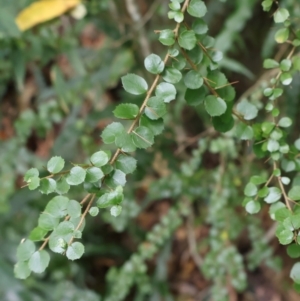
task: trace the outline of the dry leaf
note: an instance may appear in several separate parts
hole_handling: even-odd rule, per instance
[[[29,6],[20,12],[16,19],[16,23],[21,31],[24,31],[36,25],[50,20],[63,14],[67,11],[73,8],[78,5],[82,1],[78,0],[44,0],[38,1],[33,3]]]

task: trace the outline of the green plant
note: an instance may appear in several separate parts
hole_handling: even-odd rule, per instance
[[[131,154],[138,149],[148,149],[163,131],[167,105],[177,97],[184,98],[187,104],[194,107],[203,118],[211,121],[215,130],[209,129],[199,138],[199,147],[193,150],[191,158],[169,175],[153,183],[149,193],[150,199],[170,197],[177,199],[176,204],[146,238],[146,242],[140,245],[139,250],[119,269],[111,269],[107,277],[111,289],[106,300],[123,300],[134,284],[138,285],[140,297],[150,294],[145,262],[153,256],[183,221],[194,214],[192,208],[197,199],[208,200],[207,212],[199,214],[200,221],[211,225],[208,240],[209,254],[203,258],[195,248],[191,251],[203,274],[214,282],[211,294],[214,300],[227,300],[228,286],[242,292],[246,286],[246,275],[242,257],[234,243],[244,226],[248,227],[253,250],[248,256],[248,266],[253,269],[262,262],[276,269],[278,265],[278,258],[271,257],[273,252],[263,240],[263,234],[259,232],[258,220],[250,216],[246,219],[242,216],[234,216],[241,202],[249,214],[256,214],[262,209],[264,203],[270,204],[269,216],[278,223],[276,234],[280,243],[287,246],[287,252],[293,258],[300,257],[298,236],[300,225],[300,217],[297,203],[300,199],[299,173],[299,138],[291,142],[288,131],[294,118],[284,116],[284,107],[280,102],[300,68],[298,51],[300,44],[299,21],[292,12],[300,6],[292,1],[285,1],[282,5],[270,0],[262,2],[263,11],[273,10],[273,19],[277,26],[274,40],[279,44],[286,44],[285,57],[279,61],[269,57],[264,60],[264,67],[272,71],[238,101],[234,102],[236,92],[224,73],[218,70],[223,58],[222,52],[214,48],[214,39],[207,34],[209,28],[203,18],[207,12],[205,2],[198,0],[174,0],[169,3],[168,17],[176,22],[174,29],[157,30],[161,44],[169,48],[164,58],[152,53],[145,58],[144,68],[155,76],[151,85],[140,75],[130,73],[122,77],[122,84],[126,92],[145,98],[139,107],[135,101],[119,104],[113,111],[115,117],[122,120],[107,125],[101,135],[104,147],[94,152],[84,163],[70,165],[65,169],[65,160],[59,156],[54,156],[47,162],[46,173],[33,167],[25,173],[24,179],[30,191],[38,189],[43,194],[57,193],[50,200],[39,217],[38,224],[18,247],[15,276],[24,280],[32,272],[43,273],[49,264],[50,256],[45,249],[48,244],[51,251],[65,255],[70,260],[80,259],[86,249],[80,241],[87,216],[97,216],[103,208],[109,208],[112,216],[121,218],[127,177],[137,169],[138,161]],[[243,190],[241,180],[235,176],[242,172],[233,160],[240,160],[243,166],[264,160],[263,171],[258,167],[246,172],[247,183]],[[212,169],[203,167],[203,157],[206,150],[218,157],[219,167]],[[300,283],[300,263],[295,263],[291,271],[291,277],[298,287]],[[222,66],[230,66],[248,76],[253,76],[246,69],[230,60]],[[83,191],[87,194],[80,199],[72,200],[64,196],[71,189],[81,195]],[[257,161],[240,158],[239,153],[252,151],[256,155]],[[28,135],[20,117],[19,135]],[[223,36],[232,36],[232,29],[229,25],[224,31]],[[28,122],[36,122],[28,111],[24,118]],[[239,198],[242,189],[245,195],[244,202]],[[240,141],[251,141],[251,148]],[[241,24],[248,18],[247,14],[241,18]],[[195,238],[191,235],[190,242],[192,247]],[[240,8],[253,6],[254,1]],[[41,131],[51,125],[43,124]],[[293,176],[287,177],[288,172],[294,172]],[[41,242],[38,248],[34,242]],[[225,45],[224,52],[230,47]],[[61,76],[58,85],[63,81]],[[54,112],[58,109],[53,105]]]

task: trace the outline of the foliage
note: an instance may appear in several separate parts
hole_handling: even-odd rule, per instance
[[[247,271],[263,265],[279,271],[280,262],[265,238],[260,219],[251,215],[269,213],[270,219],[276,222],[275,234],[280,244],[286,246],[287,254],[292,258],[299,258],[300,213],[298,204],[300,200],[299,163],[300,140],[296,131],[297,113],[293,112],[298,103],[300,62],[299,57],[300,35],[298,12],[300,7],[295,1],[288,0],[278,3],[272,0],[261,1],[263,10],[272,16],[276,32],[271,31],[273,42],[264,37],[265,48],[272,50],[264,57],[263,68],[270,70],[237,99],[234,84],[224,73],[234,71],[251,78],[253,74],[244,65],[229,57],[229,50],[234,53],[235,30],[242,31],[255,6],[256,1],[236,1],[236,12],[228,17],[222,32],[215,39],[208,34],[214,8],[201,0],[171,0],[162,12],[162,21],[167,15],[173,28],[156,29],[158,44],[157,54],[140,52],[135,64],[131,46],[123,42],[115,48],[115,38],[122,38],[122,23],[105,24],[108,10],[116,15],[115,2],[103,1],[101,5],[93,1],[86,4],[88,15],[74,23],[74,29],[67,17],[34,27],[63,14],[80,2],[72,0],[66,8],[54,0],[52,14],[35,14],[36,9],[47,4],[45,0],[28,5],[30,1],[22,1],[15,7],[2,0],[8,13],[6,22],[0,22],[0,69],[5,74],[0,77],[0,94],[4,97],[10,94],[9,83],[13,82],[20,96],[24,93],[28,70],[41,89],[33,106],[27,104],[20,112],[14,123],[15,135],[0,147],[3,166],[0,176],[3,192],[0,198],[1,210],[9,220],[3,240],[13,238],[4,253],[15,263],[14,272],[15,278],[31,280],[31,273],[49,275],[54,283],[70,276],[82,283],[76,275],[82,268],[76,262],[103,251],[94,241],[86,238],[96,229],[99,217],[117,231],[131,230],[140,211],[157,200],[169,200],[169,210],[148,233],[135,233],[138,248],[125,258],[121,267],[112,267],[106,275],[107,285],[101,292],[105,300],[124,300],[136,285],[135,300],[144,300],[162,292],[154,292],[147,262],[162,259],[162,249],[170,244],[177,228],[187,225],[190,253],[204,277],[212,282],[209,294],[213,300],[226,301],[230,291],[243,292],[247,287]],[[25,146],[34,134],[40,139],[47,136],[58,125],[63,127],[52,147],[54,155],[46,160],[36,156]],[[82,48],[77,38],[88,23],[93,22],[104,30],[108,36],[100,47],[88,50]],[[180,114],[188,105],[192,107],[202,125],[191,124],[196,135],[190,144],[178,136],[183,130],[184,118]],[[82,290],[64,281],[61,286],[70,286],[75,295],[68,297],[63,295],[63,289],[57,288],[55,295],[62,300],[97,300],[98,296],[89,290]],[[124,91],[120,92],[121,103],[114,105],[103,105],[103,99],[90,96],[104,93],[118,84],[119,78]],[[36,301],[46,296],[48,287],[39,288],[38,293],[27,293],[24,285],[38,287],[43,278],[39,278],[32,284],[25,282],[20,290]],[[198,222],[210,229],[204,241],[204,252],[196,240],[194,228]],[[251,250],[244,258],[237,245],[245,228],[248,232]],[[63,66],[56,62],[58,54],[65,54],[75,75],[68,79],[62,71]],[[138,194],[137,184],[143,178],[151,182],[145,197],[135,202]],[[299,262],[294,262],[290,274],[296,288],[300,285],[300,273]],[[14,192],[14,184],[21,174],[29,191]],[[143,49],[145,34],[137,20],[134,25],[138,41]],[[51,86],[47,87],[43,69],[50,67]],[[100,141],[92,136],[100,121],[105,123],[101,125]],[[210,167],[205,159],[208,154],[218,163]],[[66,258],[72,261],[60,271],[59,263]],[[282,48],[280,56],[270,55],[277,46]],[[117,252],[104,241],[105,252]],[[150,165],[160,177],[151,176]],[[104,17],[102,24],[95,16],[100,14]],[[17,248],[15,259],[9,250]],[[9,299],[9,291],[5,291],[2,297]],[[17,218],[9,218],[18,212],[22,215]],[[95,107],[86,114],[86,106]],[[59,26],[65,26],[62,37]],[[21,196],[25,203],[19,209]],[[240,212],[241,205],[248,216]],[[16,248],[21,236],[26,236]],[[180,146],[174,151],[173,142]],[[157,160],[162,151],[164,159]],[[14,24],[14,16],[21,11]],[[171,296],[168,288],[165,296]],[[127,4],[130,12],[130,0]]]

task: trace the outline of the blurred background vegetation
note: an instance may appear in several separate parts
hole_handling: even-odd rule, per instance
[[[83,237],[87,251],[80,261],[70,262],[63,256],[52,254],[51,265],[45,274],[31,277],[25,281],[15,279],[13,273],[16,246],[36,226],[38,217],[48,198],[22,188],[24,172],[33,166],[45,171],[45,163],[52,155],[60,155],[70,162],[81,162],[101,146],[100,134],[104,127],[113,120],[112,111],[118,103],[127,102],[141,104],[142,98],[125,93],[120,84],[120,77],[129,72],[140,74],[150,82],[152,78],[143,67],[144,57],[153,52],[163,56],[166,50],[158,42],[154,30],[172,28],[172,21],[167,19],[168,1],[158,0],[119,1],[107,0],[92,0],[83,2],[87,14],[80,16],[71,11],[22,33],[15,23],[17,13],[34,1],[26,0],[0,0],[0,247],[0,299],[5,301],[48,300],[59,301],[130,300],[205,300],[256,301],[299,300],[299,295],[292,290],[288,275],[292,262],[273,239],[274,230],[265,209],[257,216],[247,216],[241,207],[244,184],[253,172],[263,172],[264,162],[254,162],[247,143],[237,143],[233,132],[222,136],[213,130],[209,119],[201,106],[193,108],[187,106],[184,100],[184,87],[179,84],[177,100],[170,104],[165,121],[166,129],[149,151],[137,151],[138,169],[130,178],[125,190],[125,199],[122,215],[116,219],[103,209],[97,218],[89,218]],[[224,53],[221,68],[235,84],[237,101],[246,98],[259,108],[263,107],[262,88],[271,75],[261,68],[265,57],[281,58],[286,51],[285,46],[276,47],[273,37],[276,29],[269,14],[263,13],[259,0],[208,0],[208,13],[205,18],[209,26],[209,34],[215,38],[215,47]],[[298,137],[300,124],[299,113],[300,78],[297,74],[292,89],[285,91],[289,101],[282,102],[282,110],[295,120],[290,137]],[[138,253],[145,239],[153,241],[153,251],[144,261]],[[284,4],[300,15],[300,4],[294,0],[282,0]],[[72,191],[71,197],[79,199],[82,192]],[[133,261],[138,268],[129,267]]]

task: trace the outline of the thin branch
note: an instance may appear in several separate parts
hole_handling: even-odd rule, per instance
[[[144,110],[147,105],[147,103],[152,94],[156,87],[160,78],[160,77],[159,73],[155,78],[151,86],[146,95],[146,97],[143,102],[140,108],[139,113],[132,123],[130,127],[127,132],[129,134],[132,132],[139,121]],[[120,147],[115,153],[110,162],[111,165],[115,162],[121,152],[121,151]],[[175,38],[179,37],[178,36],[179,29],[181,24],[179,23],[178,22],[174,30]],[[189,0],[186,0],[183,6],[181,11],[184,13],[189,3]],[[164,61],[165,66],[170,57],[170,53],[167,53],[163,61]]]

